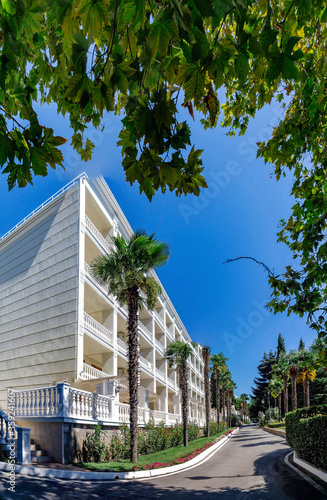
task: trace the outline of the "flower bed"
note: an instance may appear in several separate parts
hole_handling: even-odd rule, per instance
[[[191,453],[181,458],[177,458],[169,462],[165,463],[157,462],[153,462],[152,464],[148,464],[139,466],[134,466],[133,469],[134,471],[141,470],[147,470],[163,468],[172,466],[182,464],[194,458],[198,455],[206,450],[216,442],[212,442],[208,443],[202,447],[197,449]],[[233,432],[236,428],[225,433],[224,436],[227,436]]]
[[[213,442],[207,444],[201,448],[198,448],[193,452],[181,458],[177,458],[170,462],[166,463],[154,462],[155,463],[139,466],[134,466],[133,469],[134,471],[139,470],[147,470],[156,469],[173,466],[175,465],[182,464],[194,458],[201,453],[210,447],[215,443]]]

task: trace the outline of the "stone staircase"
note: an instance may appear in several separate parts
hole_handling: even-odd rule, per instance
[[[31,463],[33,464],[50,463],[53,459],[48,455],[46,451],[41,449],[40,445],[38,445],[32,438],[31,441]]]

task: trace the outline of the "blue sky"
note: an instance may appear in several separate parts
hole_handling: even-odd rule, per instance
[[[228,364],[237,385],[236,394],[250,393],[260,360],[265,352],[276,348],[279,331],[284,336],[287,350],[297,348],[301,335],[307,346],[314,340],[314,334],[306,324],[306,320],[284,314],[273,315],[263,307],[271,295],[266,273],[253,262],[243,260],[223,266],[226,259],[242,256],[251,256],[265,263],[278,274],[291,262],[291,256],[286,246],[275,241],[279,219],[289,217],[292,200],[289,195],[292,182],[290,175],[277,183],[271,173],[273,168],[256,159],[256,142],[267,139],[281,116],[279,105],[275,103],[261,111],[251,123],[247,133],[242,137],[227,138],[225,129],[203,130],[198,117],[192,124],[192,144],[203,150],[204,173],[209,187],[197,198],[192,195],[180,198],[171,193],[157,193],[151,203],[139,191],[137,185],[131,186],[125,181],[120,151],[116,144],[120,126],[119,118],[110,116],[105,118],[106,128],[104,132],[91,130],[88,136],[95,144],[93,159],[87,163],[81,162],[67,142],[63,147],[66,170],[50,171],[48,177],[35,179],[34,185],[8,192],[5,176],[1,178],[0,189],[2,215],[0,235],[5,233],[50,196],[83,171],[90,177],[103,175],[133,228],[143,228],[169,244],[171,249],[171,257],[167,265],[157,273],[193,340],[210,346],[214,353],[222,351],[229,359]],[[70,138],[69,121],[58,116],[53,106],[40,108],[40,122],[52,126],[57,134]]]

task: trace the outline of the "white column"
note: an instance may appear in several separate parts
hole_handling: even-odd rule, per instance
[[[84,290],[85,274],[84,270],[85,254],[85,178],[80,179],[79,200],[79,243],[78,247],[79,251],[79,278],[78,282],[77,327],[76,373],[77,378],[83,370],[84,340]]]

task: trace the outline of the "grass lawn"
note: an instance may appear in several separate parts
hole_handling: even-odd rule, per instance
[[[201,448],[208,443],[214,442],[219,436],[224,434],[229,430],[236,428],[234,426],[226,431],[220,433],[209,437],[209,438],[203,436],[193,441],[192,440],[186,448],[182,445],[164,450],[155,453],[139,456],[137,464],[129,461],[129,459],[122,459],[116,462],[90,463],[81,463],[73,464],[93,471],[111,471],[116,472],[131,471],[136,464],[138,466],[151,464],[155,462],[166,463],[178,458],[182,458],[196,450],[197,448]]]

